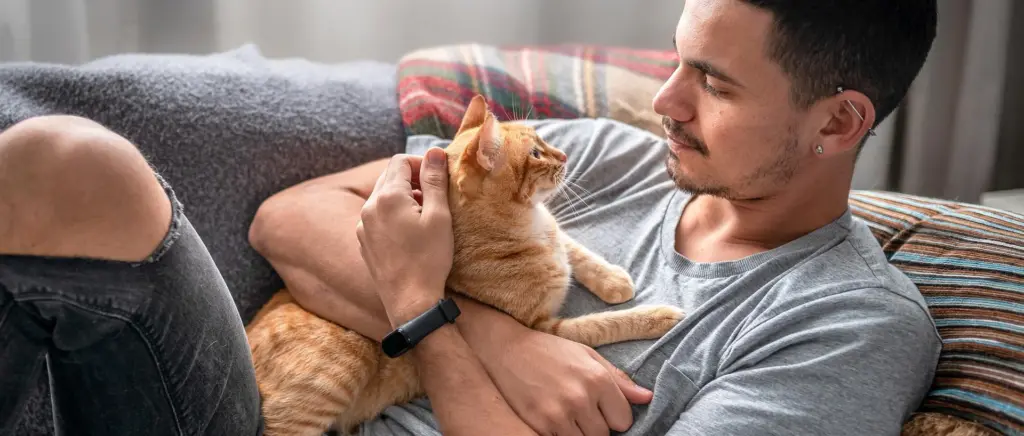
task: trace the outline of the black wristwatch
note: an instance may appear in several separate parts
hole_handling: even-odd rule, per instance
[[[400,326],[384,337],[381,344],[383,352],[391,358],[396,358],[410,350],[429,334],[441,327],[446,323],[453,323],[461,312],[453,299],[449,297],[439,301],[436,305],[415,318]]]

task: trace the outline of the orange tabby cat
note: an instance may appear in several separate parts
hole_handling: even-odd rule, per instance
[[[455,292],[502,310],[529,327],[594,347],[619,341],[660,338],[684,316],[679,309],[666,306],[640,306],[625,310],[601,312],[570,319],[558,319],[556,315],[564,300],[572,275],[605,303],[622,303],[634,297],[633,283],[625,270],[606,261],[563,234],[542,202],[555,193],[565,178],[565,154],[542,141],[532,128],[517,123],[499,123],[487,108],[482,95],[473,98],[454,141],[447,148],[450,175],[449,198],[455,242],[455,256],[447,284]],[[344,432],[379,414],[387,406],[408,401],[424,394],[408,354],[392,360],[383,354],[378,343],[302,310],[284,289],[264,306],[247,329],[263,404],[267,435],[318,435],[331,427]]]

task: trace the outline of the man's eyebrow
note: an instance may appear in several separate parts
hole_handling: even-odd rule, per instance
[[[736,80],[712,65],[709,62],[701,60],[688,59],[684,62],[692,68],[702,71],[705,75],[713,77],[743,89],[743,86]]]
[[[685,60],[685,62],[689,67],[696,69],[707,75],[738,87],[743,88],[743,85],[733,78],[707,61],[690,59]],[[672,41],[673,46],[678,53],[678,48],[675,36],[673,34]]]

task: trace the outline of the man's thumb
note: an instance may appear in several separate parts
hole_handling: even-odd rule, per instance
[[[419,177],[420,188],[423,194],[423,203],[424,209],[439,207],[448,208],[447,202],[448,180],[449,176],[447,166],[447,156],[443,149],[435,147],[428,149],[422,162]]]

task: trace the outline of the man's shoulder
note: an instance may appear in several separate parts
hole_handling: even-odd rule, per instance
[[[894,365],[904,365],[922,372],[932,371],[942,346],[941,337],[919,291],[907,277],[887,263],[880,263],[881,253],[875,253],[855,236],[850,236],[779,275],[772,285],[762,290],[761,298],[739,329],[729,346],[729,354],[737,360],[729,366],[749,364],[749,356],[758,356],[759,350],[770,349],[780,350],[800,344],[789,358],[814,360],[824,354],[836,353],[840,362],[857,362],[850,365],[867,365],[876,370],[889,370]],[[874,361],[886,355],[886,363],[866,363],[861,361]]]
[[[881,248],[864,224],[852,219],[846,236],[783,274],[772,288],[775,299],[771,312],[782,314],[799,307],[809,308],[802,315],[811,314],[824,320],[848,318],[852,320],[860,318],[864,324],[873,324],[882,329],[897,326],[938,338],[938,334],[924,298],[915,284],[908,276],[889,262]]]

